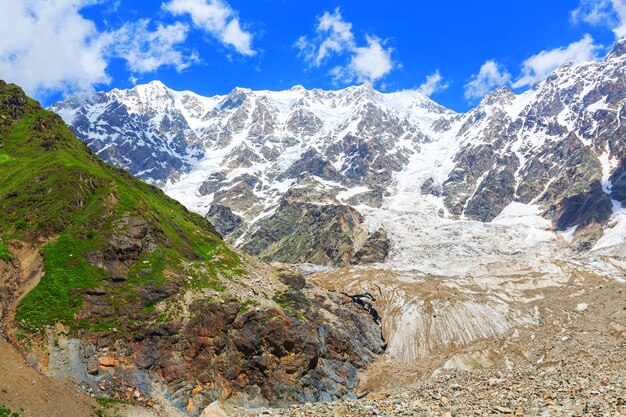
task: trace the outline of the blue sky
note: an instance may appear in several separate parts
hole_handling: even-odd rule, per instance
[[[237,86],[259,89],[285,89],[297,84],[328,89],[369,82],[382,92],[419,87],[437,102],[459,111],[466,111],[491,89],[507,84],[519,92],[544,78],[557,66],[567,61],[600,59],[617,39],[626,36],[626,0],[423,1],[388,0],[384,2],[363,0],[159,0],[152,1],[44,0],[0,0],[0,78],[23,85],[27,91],[47,104],[66,95],[83,91],[123,88],[157,79],[174,89],[195,91],[203,95],[224,94]]]

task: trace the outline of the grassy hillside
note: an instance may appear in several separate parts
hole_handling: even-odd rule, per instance
[[[47,325],[59,321],[73,329],[123,327],[135,320],[155,319],[151,306],[156,296],[146,296],[146,292],[157,293],[175,281],[177,290],[188,286],[221,289],[221,281],[245,273],[241,259],[224,244],[209,222],[201,216],[192,213],[157,189],[138,180],[123,171],[102,162],[73,134],[58,115],[42,109],[38,103],[26,97],[20,88],[0,81],[0,259],[10,259],[6,245],[15,240],[42,244],[46,272],[39,285],[19,303],[16,321],[26,330],[37,331]],[[85,295],[90,293],[106,298],[105,314],[90,314],[85,304]]]
[[[167,400],[181,409],[189,404],[195,415],[212,402],[232,399],[239,404],[278,404],[355,396],[358,375],[372,359],[385,350],[379,326],[365,310],[339,296],[308,286],[302,277],[283,272],[279,275],[270,267],[231,251],[206,219],[187,210],[158,190],[99,160],[65,125],[58,115],[45,111],[16,86],[0,83],[0,255],[20,265],[18,278],[8,265],[0,265],[9,276],[0,292],[0,308],[7,309],[6,296],[20,287],[25,290],[40,282],[17,304],[15,319],[18,328],[8,325],[10,337],[29,353],[29,358],[40,358],[41,369],[58,369],[99,397],[121,399],[141,406],[152,404],[153,387],[165,387]],[[49,325],[56,325],[52,332],[43,332]],[[15,286],[20,277],[28,279]]]

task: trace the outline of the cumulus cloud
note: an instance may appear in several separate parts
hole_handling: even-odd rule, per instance
[[[107,61],[105,56],[111,37],[100,33],[94,23],[82,17],[78,11],[91,2],[87,0],[51,0],[47,1],[25,0],[3,2],[0,18],[0,77],[10,82],[19,83],[30,95],[49,90],[60,90],[65,91],[89,89],[93,84],[109,82],[109,77],[106,73]]]
[[[172,0],[162,5],[163,9],[176,16],[188,14],[195,26],[205,31],[215,37],[224,44],[232,47],[238,52],[243,55],[250,56],[256,53],[252,47],[253,35],[242,28],[237,13],[226,3],[220,0]]]
[[[333,53],[340,53],[346,50],[351,50],[355,49],[355,45],[354,36],[352,32],[352,23],[344,22],[338,8],[334,13],[325,12],[319,21],[318,27],[316,28],[317,32],[325,36],[322,42],[317,49],[314,59],[315,66],[319,66],[326,57]]]
[[[477,99],[482,97],[487,93],[495,88],[510,84],[511,80],[511,74],[498,63],[493,60],[487,60],[481,67],[478,74],[473,75],[471,81],[465,85],[465,98],[469,100]]]
[[[521,88],[530,86],[547,78],[559,67],[570,62],[574,63],[591,61],[597,59],[597,52],[603,48],[595,44],[593,38],[587,34],[580,41],[574,42],[566,46],[540,52],[525,60],[521,66],[521,74],[513,81],[511,74],[494,60],[487,61],[481,68],[478,74],[472,76],[471,81],[465,85],[465,97],[470,100],[480,98],[493,89],[507,84],[513,88]]]
[[[367,46],[357,47],[355,50],[349,65],[349,73],[353,74],[359,82],[373,82],[383,77],[393,69],[393,64],[391,56],[392,49],[385,49],[381,44],[381,39],[367,35]]]
[[[583,62],[592,60],[597,58],[597,51],[602,48],[595,44],[592,37],[587,34],[580,41],[574,42],[565,47],[556,48],[551,50],[545,50],[525,60],[522,65],[522,74],[520,78],[511,85],[515,88],[518,88],[526,86],[530,86],[537,82],[545,79],[555,70],[562,65],[568,62]]]
[[[449,87],[449,83],[445,82],[444,79],[438,70],[433,73],[427,76],[425,81],[422,83],[418,89],[419,92],[428,97],[429,97],[438,92],[445,90]]]
[[[616,38],[620,39],[626,37],[626,0],[581,0],[579,7],[571,12],[571,18],[574,23],[584,22],[593,25],[601,26],[606,26],[612,29],[615,34]]]
[[[310,66],[319,67],[327,60],[334,56],[346,56],[348,60],[346,64],[335,66],[330,72],[335,81],[348,82],[355,81],[373,83],[382,78],[394,69],[394,63],[392,57],[393,49],[384,47],[382,40],[374,35],[366,35],[365,44],[360,45],[356,42],[351,23],[345,22],[338,7],[333,13],[325,12],[319,19],[315,30],[317,35],[311,40],[304,36],[300,37],[296,43],[300,55]]]
[[[185,24],[178,22],[171,25],[165,26],[160,23],[156,24],[156,30],[152,31],[149,29],[150,19],[143,19],[133,23],[127,23],[113,34],[115,41],[113,45],[115,55],[126,60],[129,68],[133,73],[143,73],[152,72],[163,66],[173,66],[180,72],[199,59],[195,54],[187,55],[180,50],[186,39],[189,28]]]
[[[197,55],[186,50],[185,45],[190,27],[179,21],[168,25],[146,19],[129,22],[118,28],[98,29],[94,22],[84,17],[80,12],[84,7],[94,4],[99,4],[101,0],[21,0],[3,3],[3,9],[0,15],[0,78],[21,85],[30,95],[41,96],[53,91],[68,93],[91,90],[95,84],[107,84],[112,80],[107,73],[109,61],[114,58],[124,59],[131,73],[130,80],[138,81],[136,75],[155,71],[164,66],[171,66],[181,71],[199,60]],[[252,53],[247,42],[241,42],[240,26],[231,9],[219,3],[222,16],[216,24],[221,27],[221,36],[226,43],[241,46],[246,53]],[[177,0],[170,3],[174,7]],[[184,6],[183,2],[177,6]]]

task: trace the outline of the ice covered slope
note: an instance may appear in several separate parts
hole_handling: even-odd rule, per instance
[[[626,221],[620,205],[626,201],[626,177],[623,164],[626,134],[626,42],[620,42],[602,61],[562,66],[545,81],[519,96],[504,87],[487,95],[476,108],[464,114],[456,114],[414,91],[381,93],[365,85],[336,91],[308,90],[298,86],[285,91],[254,91],[238,88],[225,96],[203,97],[193,93],[172,91],[158,81],[131,89],[71,98],[52,106],[98,155],[161,187],[192,210],[208,215],[231,242],[256,255],[278,260],[324,260],[381,259],[388,255],[392,261],[424,252],[437,256],[442,245],[468,255],[532,248],[547,244],[553,249],[564,242],[577,249],[609,251],[623,242]],[[340,219],[312,232],[309,240],[281,232],[311,218]],[[331,244],[319,237],[335,233],[332,242],[347,241],[345,252],[324,257]],[[370,251],[363,257],[356,256],[363,247]],[[285,258],[285,253],[299,253],[295,259]],[[371,239],[381,227],[386,233]]]

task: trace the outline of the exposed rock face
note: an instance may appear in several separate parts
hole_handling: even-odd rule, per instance
[[[390,242],[384,229],[381,228],[369,236],[363,245],[353,256],[351,262],[353,264],[359,264],[382,263],[387,259],[390,251]]]
[[[190,165],[189,160],[198,160],[204,155],[201,149],[190,144],[195,136],[184,115],[179,111],[172,109],[175,97],[163,88],[155,94],[155,90],[148,91],[142,87],[128,93],[116,89],[109,94],[98,93],[83,103],[78,99],[71,99],[69,107],[87,105],[101,107],[101,112],[96,120],[90,119],[86,111],[76,112],[74,120],[73,129],[81,138],[85,138],[89,147],[102,159],[127,170],[140,178],[160,181],[182,172],[188,172]],[[156,102],[163,103],[158,109],[151,106]]]
[[[280,297],[281,302],[291,306],[301,318],[285,315],[278,310],[256,311],[238,314],[240,306],[229,304],[219,307],[212,306],[192,307],[192,315],[199,314],[182,331],[183,338],[191,341],[190,345],[180,352],[188,359],[188,365],[198,377],[198,383],[216,385],[215,392],[205,392],[209,404],[215,399],[226,400],[223,393],[238,393],[233,400],[245,402],[247,397],[260,397],[274,404],[313,401],[326,401],[338,398],[354,398],[358,371],[363,369],[368,362],[385,350],[378,326],[368,317],[349,305],[345,305],[336,297],[331,295],[329,300],[322,300],[322,310],[315,306],[312,301],[297,293],[286,293]],[[337,317],[339,326],[333,325],[323,317],[327,314]],[[165,364],[164,375],[169,375]]]
[[[324,159],[315,149],[310,149],[302,155],[299,160],[295,162],[284,174],[281,175],[276,179],[281,180],[285,178],[297,179],[301,174],[306,173],[318,177],[324,180],[339,182],[343,179],[342,177],[328,160]]]
[[[148,228],[148,224],[144,219],[137,217],[124,216],[113,223],[114,229],[110,236],[107,247],[102,251],[94,251],[90,252],[85,255],[86,259],[95,267],[105,269],[113,281],[125,281],[128,277],[129,267],[145,252],[150,252],[156,249],[155,239],[152,235]]]
[[[367,238],[367,232],[363,227],[363,218],[356,210],[348,206],[330,204],[320,205],[294,200],[287,195],[273,215],[259,222],[257,228],[242,249],[263,259],[272,260],[288,263],[311,263],[325,265],[339,265],[354,262],[372,263],[385,260],[389,252],[389,243],[384,232],[378,232]]]
[[[626,161],[622,160],[619,166],[613,173],[610,178],[611,183],[612,185],[610,194],[611,198],[619,202],[623,205],[626,205]]]
[[[242,226],[243,222],[242,218],[233,213],[232,208],[218,204],[213,204],[206,217],[216,226],[216,230],[223,235],[234,235],[235,230],[241,226]]]
[[[561,205],[558,209],[557,229],[564,230],[574,226],[585,227],[594,224],[603,224],[607,222],[612,212],[612,204],[610,196],[603,192],[602,187],[599,181],[595,181],[590,185],[589,189],[582,192],[562,200]]]
[[[58,341],[52,362],[65,376],[88,385],[102,387],[102,380],[119,380],[130,386],[140,387],[143,396],[150,399],[152,392],[147,380],[157,375],[170,393],[173,403],[180,408],[186,408],[190,415],[198,415],[203,409],[216,400],[244,406],[264,404],[284,405],[296,402],[325,401],[356,398],[359,375],[370,361],[384,352],[385,346],[379,327],[368,314],[338,295],[319,293],[311,299],[311,291],[289,291],[277,297],[277,301],[286,308],[287,314],[277,309],[245,311],[242,304],[233,300],[222,304],[195,303],[189,306],[190,318],[184,322],[152,325],[125,337],[114,333],[100,334],[97,342],[83,342],[80,355],[87,358],[101,357],[97,365],[81,359],[73,369],[56,361],[77,348]],[[104,389],[108,395],[115,396],[119,386],[112,385]]]

